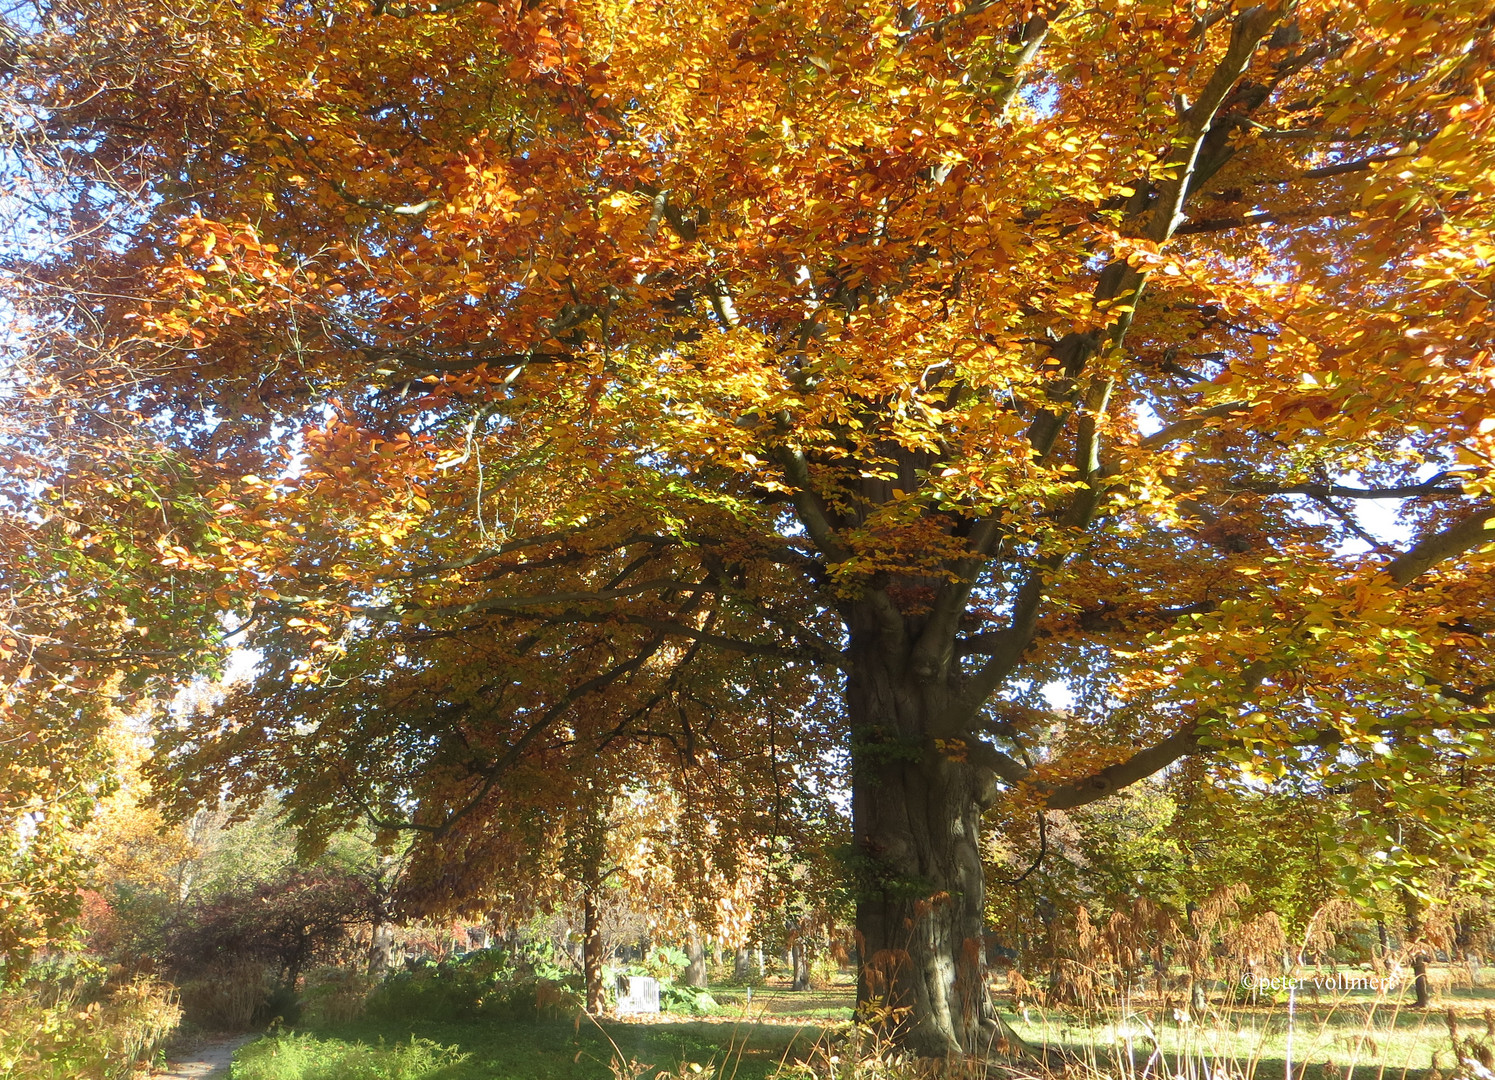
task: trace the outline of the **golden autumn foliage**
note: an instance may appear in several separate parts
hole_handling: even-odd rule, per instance
[[[859,932],[918,1049],[937,1054],[978,1045],[994,1021],[980,980],[981,816],[993,803],[1078,807],[1188,757],[1256,776],[1371,784],[1477,858],[1486,841],[1447,813],[1487,764],[1495,366],[1491,350],[1492,30],[1486,2],[1290,1],[1248,7],[1140,0],[1095,5],[814,0],[706,5],[575,0],[183,4],[114,0],[40,9],[6,37],[15,153],[66,241],[10,270],[28,322],[25,392],[54,409],[46,437],[85,452],[37,462],[25,498],[74,500],[73,517],[134,536],[124,584],[142,613],[170,606],[179,581],[265,655],[260,682],[227,713],[168,733],[161,765],[184,801],[288,786],[294,814],[313,834],[359,814],[428,834],[433,854],[505,801],[546,803],[557,776],[604,749],[667,747],[682,771],[794,746],[807,764],[849,749]],[[169,456],[173,512],[120,514],[97,466],[125,445]],[[103,633],[97,625],[58,634],[42,607],[11,629],[18,642]],[[188,653],[223,627],[164,618],[162,637]],[[1362,514],[1369,503],[1401,510],[1396,529]],[[1057,682],[1074,702],[1058,717],[1042,691]]]

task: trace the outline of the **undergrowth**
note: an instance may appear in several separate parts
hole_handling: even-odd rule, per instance
[[[140,1067],[157,1059],[168,1037],[175,1031],[182,1014],[174,991],[153,978],[142,978],[118,987],[107,987],[85,976],[27,984],[0,992],[0,1076],[10,1080],[126,1080]]]
[[[437,1021],[522,1019],[535,1016],[542,1008],[554,1012],[572,1011],[580,1005],[581,979],[542,950],[511,951],[500,947],[475,951],[440,963],[425,963],[391,976],[368,995],[362,1007],[369,1018],[404,1022],[422,1019]]]
[[[450,1067],[462,1063],[468,1057],[456,1048],[417,1038],[392,1046],[370,1046],[296,1033],[282,1033],[261,1039],[241,1049],[235,1057],[233,1080],[425,1080]]]

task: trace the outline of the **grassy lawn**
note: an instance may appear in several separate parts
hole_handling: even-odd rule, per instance
[[[1030,1045],[1047,1047],[1095,1064],[1100,1070],[1142,1073],[1156,1051],[1161,1057],[1150,1068],[1151,1075],[1206,1077],[1224,1071],[1233,1076],[1276,1080],[1284,1076],[1288,1057],[1289,1025],[1285,1007],[1270,1009],[1241,1009],[1204,1025],[1164,1023],[1144,1010],[1123,1018],[1029,1011],[1029,1019],[1012,1018],[1015,1029]],[[1421,1076],[1437,1051],[1446,1071],[1453,1059],[1443,1015],[1376,1009],[1311,1007],[1295,1010],[1292,1025],[1293,1077],[1340,1077]]]
[[[1282,1080],[1291,1049],[1292,1077],[1307,1080],[1421,1078],[1437,1056],[1441,1072],[1448,1073],[1454,1062],[1448,1016],[1453,1013],[1466,1055],[1479,1057],[1479,1047],[1495,1047],[1495,994],[1484,988],[1443,989],[1427,1012],[1413,1009],[1410,988],[1381,994],[1359,991],[1296,995],[1290,1015],[1286,995],[1235,1005],[1217,991],[1211,1016],[1202,1023],[1179,1018],[1170,1004],[1143,996],[1129,1009],[1105,1009],[1090,1013],[1064,1009],[1046,1010],[1030,1006],[1018,1014],[1004,1013],[1024,1040],[1092,1063],[1107,1073],[1194,1078],[1213,1077],[1221,1072],[1250,1080]]]
[[[661,1071],[677,1075],[702,1075],[739,1080],[765,1080],[779,1072],[783,1064],[808,1055],[814,1044],[826,1035],[826,1013],[838,1021],[851,1016],[850,992],[798,993],[758,989],[750,1002],[731,1002],[742,993],[724,992],[730,1003],[717,1015],[707,1018],[662,1015],[648,1018],[554,1019],[452,1023],[417,1020],[404,1024],[358,1022],[333,1029],[291,1033],[265,1038],[238,1051],[233,1080],[607,1080],[615,1075],[614,1061],[624,1064],[622,1075],[656,1077]]]
[[[659,1073],[694,1074],[693,1063],[709,1076],[762,1080],[777,1073],[782,1062],[806,1053],[824,1031],[814,1026],[766,1024],[736,1026],[683,1021],[645,1024],[603,1021],[601,1025],[546,1020],[527,1022],[447,1024],[424,1022],[401,1029],[390,1025],[342,1027],[334,1032],[306,1032],[265,1038],[238,1051],[233,1080],[459,1080],[606,1080],[614,1075],[613,1061],[640,1066],[638,1072],[651,1078]]]
[[[664,1015],[625,1019],[438,1022],[430,1020],[358,1022],[337,1028],[269,1037],[238,1052],[233,1080],[608,1080],[613,1077],[703,1076],[726,1080],[769,1080],[845,1025],[854,1000],[851,986],[804,993],[768,988],[717,991],[726,1008],[709,1018]],[[1290,1023],[1286,1000],[1233,1004],[1217,993],[1213,1015],[1205,1023],[1180,1022],[1169,1003],[1141,997],[1129,1010],[1107,1009],[1091,1013],[1033,1008],[1003,1014],[1030,1046],[1047,1048],[1056,1067],[1060,1055],[1091,1065],[1097,1072],[1142,1080],[1284,1080],[1290,1037],[1293,1080],[1421,1080],[1436,1053],[1444,1074],[1454,1064],[1446,1013],[1454,1011],[1468,1054],[1495,1043],[1491,990],[1444,990],[1432,1011],[1417,1012],[1397,996],[1356,991],[1296,998]]]

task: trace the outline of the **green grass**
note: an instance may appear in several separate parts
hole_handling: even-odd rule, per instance
[[[1211,1016],[1201,1023],[1179,1019],[1170,1004],[1144,999],[1132,1009],[1106,1008],[1087,1013],[1076,1010],[1029,1007],[1019,1014],[1004,1013],[1025,1041],[1095,1065],[1097,1071],[1115,1074],[1142,1073],[1155,1050],[1161,1053],[1150,1075],[1205,1077],[1221,1071],[1250,1080],[1282,1080],[1286,1070],[1291,1025],[1293,1080],[1321,1080],[1336,1073],[1345,1080],[1420,1080],[1438,1055],[1441,1070],[1447,1072],[1455,1061],[1446,1018],[1450,1008],[1458,1015],[1459,1036],[1471,1053],[1474,1045],[1495,1046],[1495,1015],[1486,1021],[1491,992],[1481,989],[1443,990],[1432,1009],[1421,1013],[1411,1007],[1411,990],[1379,995],[1364,991],[1296,995],[1291,1020],[1285,995],[1248,1004],[1235,1004],[1217,992]]]
[[[232,1080],[424,1080],[428,1078],[460,1076],[467,1059],[457,1050],[419,1039],[393,1046],[360,1044],[338,1039],[322,1039],[305,1033],[284,1033],[253,1042],[236,1053]]]
[[[754,991],[752,1006],[771,1016],[792,1016],[849,1022],[854,1012],[855,992],[853,987],[839,987],[829,990],[793,991],[766,989]]]
[[[1161,1051],[1168,1075],[1212,1075],[1223,1066],[1232,1074],[1268,1080],[1284,1076],[1287,1055],[1288,1025],[1285,1010],[1268,1013],[1241,1013],[1202,1025],[1173,1025],[1143,1011],[1122,1019],[1050,1014],[1040,1019],[1033,1010],[1027,1023],[1018,1018],[1013,1026],[1029,1044],[1061,1050],[1082,1060],[1095,1063],[1099,1071],[1142,1072],[1155,1049]],[[1367,1017],[1362,1012],[1298,1010],[1293,1023],[1293,1077],[1317,1078],[1324,1074],[1323,1066],[1330,1062],[1343,1074],[1357,1076],[1419,1076],[1429,1066],[1433,1052],[1441,1052],[1445,1065],[1451,1061],[1450,1044],[1441,1016],[1408,1014]]]
[[[813,1026],[689,1022],[639,1023],[541,1020],[537,1021],[491,1021],[354,1024],[323,1032],[279,1034],[247,1046],[236,1056],[233,1080],[609,1080],[614,1059],[649,1066],[648,1077],[696,1064],[709,1073],[738,1080],[765,1080],[776,1072],[782,1060],[807,1053],[823,1031]]]
[[[282,1034],[248,1046],[237,1057],[233,1080],[613,1080],[615,1060],[642,1068],[621,1070],[623,1076],[696,1075],[691,1065],[717,1080],[770,1080],[784,1063],[808,1057],[814,1044],[851,1015],[851,987],[805,993],[756,988],[749,1006],[740,990],[722,995],[739,998],[709,1021],[669,1016],[647,1021],[568,1019],[368,1020],[310,1033]],[[1092,1065],[1094,1073],[1131,1080],[1205,1080],[1223,1073],[1237,1080],[1284,1080],[1289,1013],[1284,1000],[1236,1004],[1217,992],[1213,1014],[1204,1023],[1178,1022],[1170,1003],[1144,1000],[1131,1010],[1105,1009],[1090,1013],[1029,1007],[1025,1015],[1003,1012],[1024,1039],[1055,1054]],[[1483,1016],[1491,1002],[1488,990],[1444,990],[1435,1009],[1421,1014],[1397,997],[1358,992],[1297,996],[1293,1018],[1293,1080],[1423,1080],[1435,1053],[1445,1074],[1454,1063],[1444,1010],[1451,1005],[1460,1015],[1460,1036],[1495,1045]]]

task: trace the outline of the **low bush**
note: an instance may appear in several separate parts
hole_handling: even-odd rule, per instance
[[[352,1022],[364,1014],[369,994],[377,983],[368,975],[343,968],[325,967],[312,972],[306,978],[302,1001],[303,1008],[302,1021],[313,1027],[341,1026]]]
[[[715,997],[704,988],[693,987],[681,984],[669,984],[661,987],[660,994],[661,1009],[668,1012],[695,1015],[710,1015],[719,1010],[719,1003]]]
[[[274,974],[266,964],[251,960],[225,960],[206,966],[196,977],[181,983],[180,994],[185,1019],[195,1027],[210,1031],[240,1031],[248,1029],[265,1010],[265,1006],[275,988]]]
[[[814,957],[810,964],[810,987],[815,990],[825,990],[835,985],[840,977],[840,965],[831,957],[827,955]]]
[[[658,946],[649,950],[640,960],[627,966],[630,972],[637,968],[640,973],[653,977],[662,981],[672,979],[689,964],[689,958],[681,949],[667,946]]]
[[[125,1080],[140,1066],[155,1060],[182,1017],[174,990],[151,978],[142,978],[110,990],[82,977],[63,981],[51,980],[19,987],[0,994],[0,1075],[10,1080]]]
[[[318,962],[335,963],[346,958],[354,931],[373,922],[376,905],[365,879],[332,866],[292,867],[275,877],[203,900],[182,914],[168,936],[167,955],[175,972],[192,977],[249,959],[270,967],[281,986],[294,989],[305,971]]]
[[[577,994],[585,990],[580,975],[561,967],[545,950],[493,948],[479,950],[439,963],[425,963],[389,977],[367,997],[366,1012],[371,1018],[397,1020],[422,1019],[439,1020],[508,1019],[534,1017],[539,1006],[555,1004],[563,994]]]
[[[467,1056],[457,1050],[428,1040],[414,1039],[405,1044],[371,1046],[301,1034],[281,1034],[261,1039],[242,1048],[236,1055],[233,1070],[234,1080],[422,1080],[465,1060]]]

